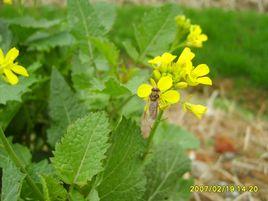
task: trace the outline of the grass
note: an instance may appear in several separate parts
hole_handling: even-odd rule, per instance
[[[194,50],[197,54],[197,62],[206,62],[211,68],[213,77],[231,77],[248,82],[253,86],[268,88],[268,15],[247,11],[242,12],[228,11],[213,8],[202,10],[198,10],[186,8],[182,8],[183,12],[192,20],[192,23],[200,24],[203,28],[203,32],[207,34],[210,39],[204,44],[204,48]],[[127,39],[134,39],[133,26],[130,25],[133,23],[138,23],[139,19],[143,16],[143,13],[151,9],[151,6],[135,5],[127,5],[123,7],[118,7],[118,14],[112,34],[112,37],[120,47],[120,41]]]

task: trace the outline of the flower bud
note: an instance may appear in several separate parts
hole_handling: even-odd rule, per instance
[[[159,80],[161,77],[161,72],[160,74],[159,70],[154,70],[153,73],[154,78],[157,80]]]

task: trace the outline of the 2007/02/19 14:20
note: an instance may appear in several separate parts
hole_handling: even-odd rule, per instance
[[[217,193],[232,192],[236,192],[234,191],[241,192],[251,192],[255,193],[259,191],[259,187],[255,185],[243,186],[245,185],[194,185],[190,186],[190,192],[210,192]]]

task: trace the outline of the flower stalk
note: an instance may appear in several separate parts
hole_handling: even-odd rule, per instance
[[[4,133],[4,132],[0,126],[0,138],[3,144],[3,146],[11,160],[13,161],[15,165],[19,168],[22,173],[26,174],[26,179],[28,183],[32,188],[32,189],[36,194],[39,198],[39,199],[43,201],[44,200],[43,196],[41,192],[34,182],[32,178],[30,176],[23,163],[16,154],[14,150],[8,141]]]
[[[163,110],[160,110],[160,111],[154,123],[149,135],[149,138],[148,138],[146,150],[144,155],[144,159],[146,158],[151,148],[153,143],[153,139],[155,134],[163,115]]]

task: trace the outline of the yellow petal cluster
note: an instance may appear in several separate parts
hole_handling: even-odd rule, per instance
[[[183,15],[178,15],[177,17],[176,15],[175,21],[177,25],[177,31],[175,43],[172,47],[174,51],[174,48],[183,46],[200,48],[203,46],[203,42],[207,41],[208,39],[207,35],[202,33],[202,29],[201,29],[200,25],[192,24],[191,23],[190,19],[187,18]]]
[[[151,93],[153,88],[157,88],[160,90],[159,97],[159,109],[164,109],[171,105],[176,103],[179,102],[180,99],[180,95],[178,91],[174,90],[171,89],[173,85],[173,82],[171,77],[167,76],[165,77],[161,77],[159,81],[156,83],[152,78],[151,80],[151,84],[142,84],[138,87],[137,94],[140,98],[142,98],[148,102],[149,101],[149,97]]]
[[[153,92],[153,89],[159,89],[159,109],[164,109],[171,105],[180,101],[180,93],[177,91],[184,89],[188,87],[192,87],[196,86],[200,84],[207,85],[212,85],[212,80],[207,76],[210,72],[209,67],[205,64],[200,64],[195,67],[193,64],[193,60],[195,55],[190,48],[186,47],[178,57],[169,53],[165,53],[152,59],[148,61],[153,68],[153,78],[150,78],[151,84],[141,84],[137,91],[137,95],[141,98],[147,101],[147,106],[144,108],[148,109],[148,104],[150,101],[150,96]],[[201,118],[206,111],[206,107],[201,105],[197,105],[187,102],[183,102],[183,108],[188,111],[192,112],[196,117]]]
[[[17,48],[11,48],[5,56],[1,48],[0,51],[0,75],[2,75],[5,81],[6,81],[12,85],[16,85],[17,84],[19,80],[16,74],[28,77],[29,75],[26,69],[20,65],[16,62],[15,61],[19,54],[19,50],[15,49]]]
[[[190,32],[188,36],[187,37],[186,41],[186,45],[190,47],[195,47],[199,48],[203,46],[203,42],[207,41],[208,37],[206,36],[208,35],[202,34],[202,30],[200,26],[198,25],[191,25],[190,28]]]

